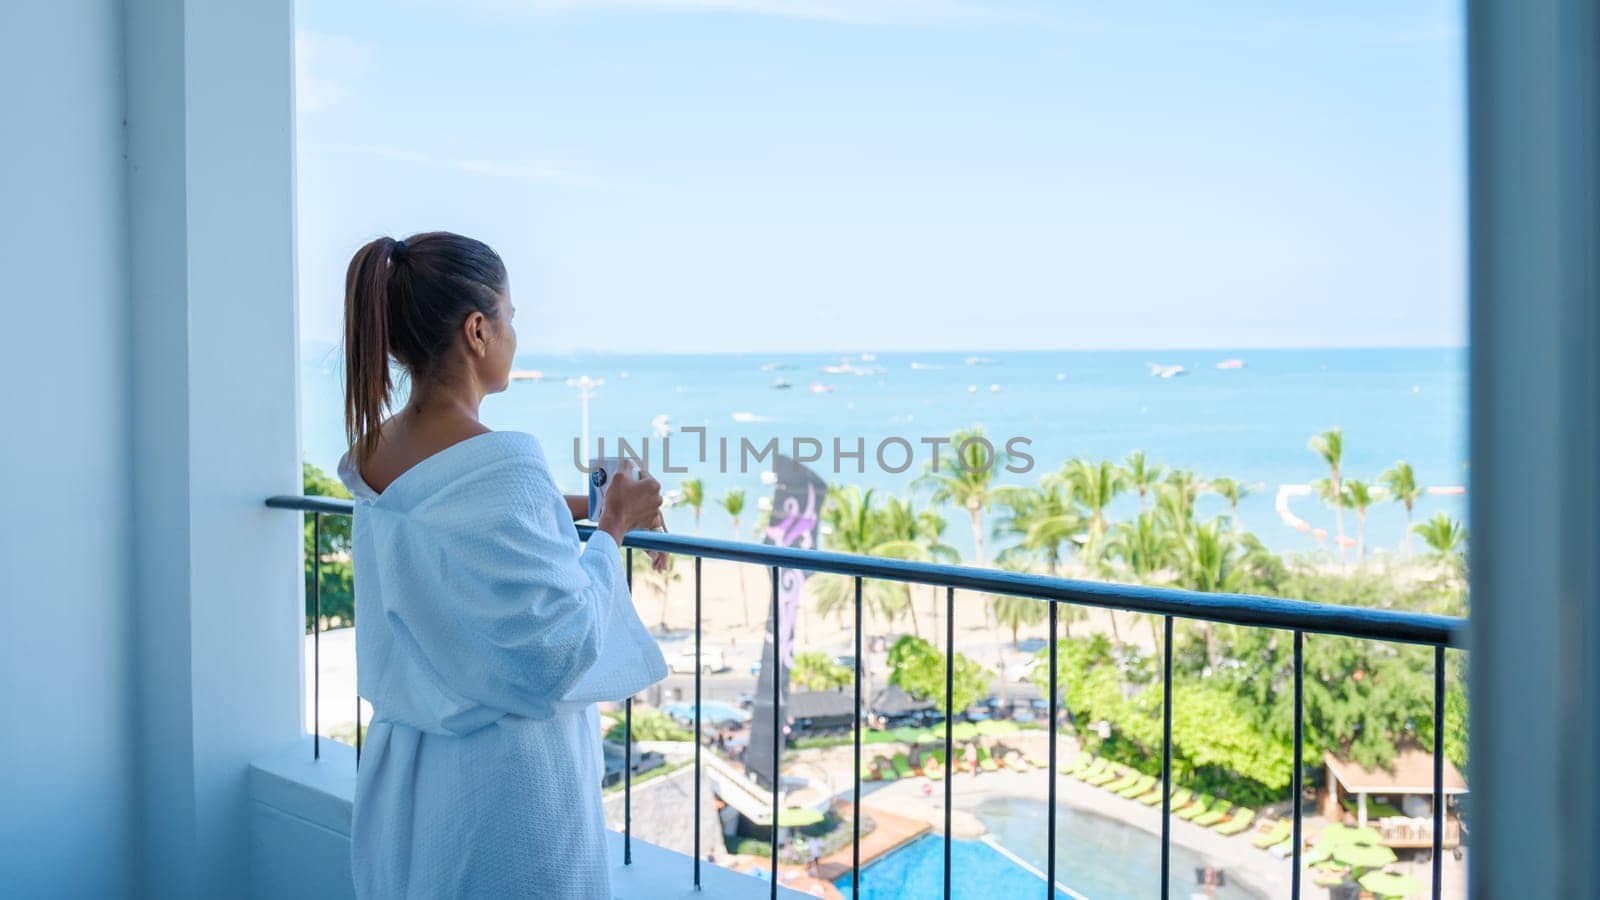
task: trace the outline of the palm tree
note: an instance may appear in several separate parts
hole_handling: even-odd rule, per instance
[[[658,573],[655,569],[648,553],[632,553],[634,580],[636,584],[641,580],[657,594],[661,602],[658,629],[660,633],[665,634],[669,631],[668,617],[671,583],[682,581],[682,575],[676,568],[678,557],[673,554],[666,554],[666,568]]]
[[[997,622],[1010,629],[1013,645],[1020,648],[1020,627],[1034,625],[1044,620],[1047,611],[1046,602],[1037,599],[1007,595],[996,595],[992,601]]]
[[[874,507],[874,491],[864,493],[854,486],[846,488],[831,487],[823,511],[823,544],[827,549],[874,556],[884,542],[883,517]],[[863,580],[862,600],[865,612],[891,625],[906,611],[904,585],[879,580]],[[853,611],[855,579],[840,575],[822,574],[811,580],[816,586],[816,602],[819,615],[838,614],[842,625],[845,616]]]
[[[703,482],[697,478],[683,480],[680,486],[680,496],[681,502],[691,507],[694,519],[694,533],[699,534],[702,509],[705,499]]]
[[[1139,502],[1139,511],[1143,514],[1147,495],[1160,483],[1165,474],[1165,467],[1148,463],[1145,451],[1135,451],[1125,458],[1123,469],[1127,486],[1137,493]]]
[[[1208,487],[1207,482],[1192,471],[1183,469],[1173,469],[1168,472],[1165,481],[1165,486],[1170,489],[1169,512],[1176,513],[1182,518],[1192,518],[1195,501]],[[1158,493],[1158,504],[1161,499]]]
[[[985,458],[982,428],[978,427],[953,434],[950,439],[951,452],[941,454],[919,481],[933,484],[932,502],[938,504],[947,502],[965,510],[970,518],[977,564],[981,567],[988,564],[984,539],[983,514],[989,510],[994,500],[996,471],[1002,463],[996,450]]]
[[[1193,527],[1179,549],[1177,569],[1181,586],[1199,592],[1237,592],[1242,585],[1246,574],[1240,564],[1239,541],[1230,529],[1223,529],[1218,521],[1214,520]],[[1216,661],[1212,654],[1212,638],[1213,626],[1208,621],[1201,624],[1207,661],[1215,666]]]
[[[1038,487],[1004,487],[996,490],[996,500],[1008,510],[995,521],[994,530],[995,536],[1010,535],[1017,537],[1017,542],[1000,553],[996,561],[1011,571],[1030,571],[1041,561],[1051,575],[1058,575],[1064,547],[1075,546],[1084,527],[1083,516],[1073,501],[1071,486],[1058,479],[1049,479]],[[995,597],[994,602],[996,619],[1003,624],[1012,624],[1015,644],[1017,625],[1034,623],[1026,617],[1039,607],[1032,607],[1018,612],[1012,598]],[[1066,618],[1067,633],[1070,638],[1071,623],[1082,615],[1081,607],[1063,604],[1060,611]]]
[[[1058,477],[1071,485],[1076,498],[1081,501],[1090,513],[1089,533],[1085,548],[1091,562],[1099,555],[1107,527],[1105,509],[1126,486],[1124,472],[1111,461],[1092,462],[1084,459],[1073,459],[1068,462]]]
[[[1127,573],[1140,583],[1151,583],[1157,574],[1174,564],[1175,545],[1171,531],[1164,527],[1157,513],[1146,512],[1139,515],[1131,522],[1122,522],[1115,527],[1107,544],[1108,555],[1119,562]],[[1148,621],[1157,647],[1160,639],[1156,636],[1156,616],[1149,616]],[[1113,630],[1115,635],[1115,613],[1112,612]]]
[[[721,499],[720,504],[729,515],[732,522],[732,532],[735,540],[740,539],[740,519],[745,506],[746,496],[744,489],[733,488],[728,490]],[[740,601],[747,629],[752,624],[748,600],[749,594],[746,584],[746,566],[739,565]]]
[[[1412,466],[1408,462],[1400,461],[1380,476],[1390,495],[1391,501],[1403,504],[1406,518],[1406,531],[1404,541],[1404,548],[1407,561],[1412,558],[1412,542],[1414,506],[1423,495],[1423,489],[1417,482]]]
[[[1364,534],[1367,511],[1375,500],[1372,492],[1367,484],[1358,480],[1352,479],[1344,482],[1342,503],[1356,512],[1358,529],[1357,540],[1358,563],[1364,561]]]
[[[1414,531],[1420,535],[1436,561],[1449,563],[1458,560],[1467,539],[1465,527],[1458,521],[1441,512],[1430,519],[1414,526]]]
[[[1224,498],[1229,503],[1230,517],[1235,530],[1242,530],[1238,514],[1239,503],[1246,497],[1254,493],[1254,489],[1231,478],[1224,477],[1211,480],[1210,485],[1211,491]]]
[[[872,548],[872,555],[923,562],[959,562],[959,551],[941,541],[948,522],[934,510],[916,510],[914,501],[890,497],[879,514],[878,533],[879,543]],[[885,589],[904,594],[906,605],[910,612],[914,633],[921,637],[909,584],[885,584]],[[936,633],[938,620],[937,586],[929,586]]]
[[[1334,428],[1312,437],[1308,445],[1311,450],[1321,456],[1330,469],[1331,496],[1336,518],[1336,534],[1338,539],[1340,559],[1342,563],[1345,557],[1343,541],[1344,537],[1342,512],[1344,504],[1341,473],[1342,455],[1342,429]]]

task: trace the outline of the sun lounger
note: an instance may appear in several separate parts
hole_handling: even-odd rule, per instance
[[[1226,817],[1232,806],[1228,802],[1219,800],[1210,810],[1195,817],[1191,821],[1198,825],[1205,826],[1211,826],[1216,824]]]
[[[897,752],[892,759],[892,764],[898,778],[905,778],[910,776],[914,773],[904,752]]]
[[[873,761],[873,766],[880,780],[890,781],[891,780],[897,780],[899,776],[894,767],[891,761],[882,755],[877,755]]]
[[[1102,786],[1107,790],[1114,793],[1119,793],[1137,783],[1141,776],[1136,770],[1126,769],[1120,777],[1109,782]]]
[[[1171,810],[1175,813],[1186,807],[1191,801],[1193,797],[1193,792],[1189,789],[1180,787],[1173,793],[1171,801]]]
[[[1262,849],[1267,849],[1292,837],[1292,824],[1286,820],[1279,819],[1271,823],[1259,834],[1250,840],[1253,846]]]
[[[1086,758],[1084,763],[1074,769],[1070,774],[1079,779],[1085,781],[1106,769],[1109,764],[1102,758]]]
[[[922,773],[931,780],[942,780],[944,776],[944,757],[942,751],[934,750],[924,755],[922,759]]]
[[[1187,820],[1192,820],[1208,811],[1217,801],[1209,795],[1201,793],[1196,800],[1176,814],[1181,818]]]
[[[1235,810],[1228,820],[1214,826],[1214,830],[1223,835],[1232,835],[1241,833],[1249,828],[1255,817],[1255,810],[1241,807]]]
[[[979,744],[977,751],[977,759],[979,768],[984,771],[989,772],[997,771],[999,767],[997,762],[991,757],[987,749]]]
[[[1124,797],[1132,799],[1148,792],[1156,783],[1155,777],[1150,775],[1142,775],[1131,785],[1117,792]]]
[[[1101,786],[1125,776],[1127,769],[1122,765],[1108,765],[1098,773],[1092,774],[1084,778],[1085,783],[1097,786]]]
[[[1006,766],[1014,771],[1021,772],[1031,772],[1034,768],[1019,754],[1011,754],[1006,757],[1004,761]]]
[[[1149,806],[1159,806],[1162,802],[1164,792],[1162,784],[1159,781],[1154,784],[1144,793],[1135,796],[1134,799],[1143,804]]]

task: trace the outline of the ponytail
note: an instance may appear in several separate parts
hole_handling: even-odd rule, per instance
[[[393,388],[389,367],[389,289],[393,264],[391,257],[396,241],[383,236],[367,244],[354,255],[347,272],[345,298],[346,403],[345,412],[347,439],[358,463],[365,461],[377,447],[381,423]]]
[[[413,379],[434,374],[448,353],[457,330],[468,314],[477,310],[492,319],[498,315],[496,300],[506,290],[506,272],[500,256],[482,242],[447,232],[431,232],[399,241],[383,236],[364,245],[350,261],[345,284],[345,432],[358,465],[368,459],[378,446],[381,426],[393,391],[390,357],[405,367]]]

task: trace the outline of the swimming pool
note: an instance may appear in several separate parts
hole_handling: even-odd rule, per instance
[[[1142,900],[1160,895],[1160,839],[1146,831],[1102,816],[1062,807],[1057,822],[1058,884],[1092,900]],[[942,897],[944,838],[928,834],[863,869],[861,891],[855,892],[848,875],[834,883],[848,900],[917,900]],[[957,840],[952,844],[953,899],[962,900],[1039,896],[1043,878],[983,841]],[[1027,799],[995,799],[984,803],[976,810],[996,843],[1040,872],[1046,867],[1044,804]],[[1172,845],[1173,900],[1186,900],[1193,895],[1193,872],[1207,861],[1195,852],[1176,844]],[[1232,882],[1212,895],[1218,900],[1261,900],[1261,895]],[[1057,890],[1057,900],[1074,900],[1071,894]]]

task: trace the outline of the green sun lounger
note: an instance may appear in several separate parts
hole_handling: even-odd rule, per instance
[[[1141,774],[1135,770],[1126,769],[1121,776],[1103,785],[1104,789],[1114,793],[1118,793],[1129,788],[1139,781]]]
[[[1292,837],[1292,824],[1286,820],[1280,819],[1273,822],[1267,830],[1251,839],[1252,845],[1263,850],[1270,848]]]
[[[1171,810],[1175,813],[1186,807],[1194,796],[1190,789],[1180,787],[1172,794],[1171,805]],[[1159,797],[1156,803],[1159,804]]]
[[[892,759],[892,765],[898,778],[905,778],[910,776],[913,772],[908,759],[904,752],[897,752]]]
[[[945,777],[944,756],[942,750],[933,750],[924,755],[922,767],[923,774],[931,780],[941,780]]]
[[[1087,758],[1086,762],[1077,767],[1071,772],[1072,776],[1084,781],[1098,774],[1109,765],[1103,758]]]
[[[1099,772],[1086,777],[1082,780],[1091,785],[1102,786],[1124,776],[1127,771],[1125,767],[1118,765],[1109,765]]]
[[[1193,820],[1199,816],[1208,812],[1210,808],[1218,802],[1210,795],[1202,793],[1198,795],[1197,799],[1177,814],[1180,818],[1187,820]]]
[[[1155,777],[1150,775],[1140,775],[1133,784],[1128,786],[1117,792],[1121,796],[1131,799],[1150,791],[1156,782]]]
[[[1239,834],[1249,828],[1255,817],[1255,810],[1241,807],[1236,809],[1227,821],[1214,825],[1214,829],[1218,834],[1229,835]]]
[[[1134,799],[1145,805],[1154,807],[1161,804],[1163,796],[1163,786],[1159,781],[1154,784],[1143,794],[1135,795]]]
[[[1219,800],[1210,810],[1195,817],[1191,821],[1200,826],[1211,826],[1216,824],[1226,817],[1232,807],[1228,802]]]
[[[891,761],[882,755],[879,755],[874,758],[872,765],[880,780],[888,781],[897,780],[899,776],[894,767]]]

